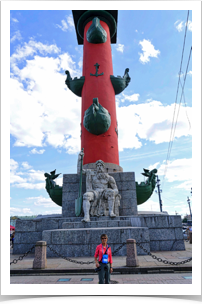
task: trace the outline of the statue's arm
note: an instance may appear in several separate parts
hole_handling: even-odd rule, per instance
[[[78,156],[77,167],[77,174],[80,174],[81,168],[81,157],[84,156],[84,152],[81,151]],[[82,169],[82,173],[85,174],[86,174],[87,169],[86,171],[86,169]]]
[[[115,180],[111,175],[109,179],[109,184],[111,188],[115,191],[115,195],[118,194],[118,190]]]

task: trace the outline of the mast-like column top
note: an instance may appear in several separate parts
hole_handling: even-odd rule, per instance
[[[109,27],[110,33],[111,43],[116,43],[117,29],[117,24],[118,10],[112,10],[108,11],[102,10],[72,10],[74,21],[77,36],[77,40],[79,45],[83,44],[84,34],[84,29],[87,23],[94,19],[96,17],[105,22]]]

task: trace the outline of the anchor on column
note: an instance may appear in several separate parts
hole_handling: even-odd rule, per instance
[[[97,63],[94,65],[96,68],[96,73],[94,74],[90,73],[90,76],[95,76],[97,77],[105,74],[103,72],[100,74],[98,74],[98,70],[100,65]]]

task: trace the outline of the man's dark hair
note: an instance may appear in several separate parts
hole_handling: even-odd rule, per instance
[[[102,240],[102,237],[106,237],[108,240],[108,236],[106,234],[102,234],[101,237]]]

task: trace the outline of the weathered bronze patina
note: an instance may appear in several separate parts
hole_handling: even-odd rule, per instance
[[[80,97],[81,97],[82,89],[84,84],[85,78],[86,77],[82,76],[79,78],[75,77],[74,79],[71,78],[70,73],[67,69],[65,72],[67,76],[66,80],[65,81],[66,84],[69,89],[76,95]]]
[[[45,173],[44,175],[46,178],[46,187],[45,185],[46,190],[48,193],[50,197],[57,205],[62,206],[62,187],[61,187],[55,183],[54,179],[55,179],[62,173],[58,174],[54,174],[56,173],[56,170],[53,171],[49,173]]]
[[[111,120],[110,113],[103,107],[101,105],[98,100],[98,98],[93,98],[93,104],[85,111],[83,123],[84,127],[91,133],[95,135],[99,135],[105,133],[109,128],[111,124]]]
[[[131,80],[131,78],[129,76],[128,71],[129,73],[129,68],[127,68],[126,67],[125,72],[123,77],[120,76],[116,77],[112,75],[110,77],[115,93],[115,95],[120,94],[128,85]]]
[[[137,205],[140,205],[147,201],[151,196],[155,188],[156,184],[156,177],[157,169],[150,170],[146,169],[143,169],[144,171],[145,172],[141,174],[143,175],[147,177],[148,177],[146,181],[139,184],[136,181],[136,187],[137,201]]]
[[[97,17],[95,17],[92,21],[92,23],[90,27],[87,32],[86,37],[88,42],[91,43],[95,44],[104,43],[107,41],[107,34],[103,27],[102,27],[100,23],[100,19]]]

